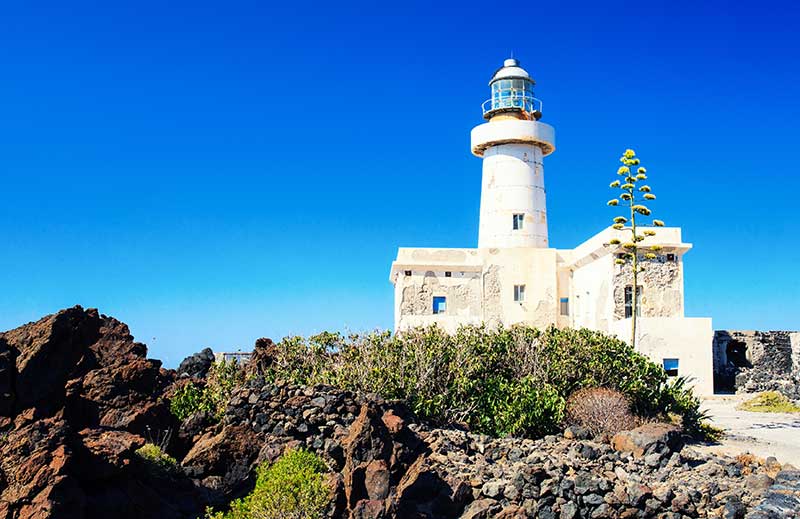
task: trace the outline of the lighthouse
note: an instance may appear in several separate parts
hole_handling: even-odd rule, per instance
[[[394,286],[395,331],[401,332],[434,325],[449,333],[457,333],[462,326],[481,325],[492,327],[523,325],[543,329],[550,326],[592,329],[625,339],[631,328],[633,285],[617,262],[616,250],[606,244],[627,238],[618,230],[608,226],[573,248],[554,248],[549,244],[543,160],[555,150],[554,128],[542,122],[542,102],[534,96],[534,80],[516,59],[507,59],[489,81],[491,96],[481,107],[486,121],[471,130],[471,153],[483,159],[478,248],[399,247],[388,278]],[[636,292],[643,293],[636,348],[672,373],[692,376],[698,394],[713,393],[711,341],[713,336],[711,318],[687,318],[684,313],[683,258],[692,245],[683,242],[680,228],[660,227],[656,235],[647,239],[646,245],[660,245],[661,252],[647,261],[647,267],[637,278]],[[605,201],[605,192],[599,191],[596,196]]]
[[[478,248],[548,247],[548,234],[543,159],[555,150],[554,127],[541,122],[542,102],[534,96],[534,81],[516,59],[509,58],[494,74],[490,81],[491,97],[482,104],[483,115],[487,122],[475,127],[471,133],[471,148],[473,154],[483,159]]]

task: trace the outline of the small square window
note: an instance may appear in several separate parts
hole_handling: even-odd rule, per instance
[[[433,299],[433,314],[441,314],[445,313],[446,309],[446,296],[434,296]]]
[[[560,315],[565,316],[569,315],[569,299],[567,298],[560,298]]]
[[[520,302],[520,303],[525,301],[525,285],[514,285],[514,301],[516,302]]]
[[[678,376],[679,368],[679,359],[670,358],[668,359],[663,359],[663,367],[666,372],[668,376],[673,377]]]
[[[512,224],[513,226],[513,230],[519,230],[523,229],[524,215],[525,214],[513,214],[513,219]]]
[[[666,255],[667,259],[667,261],[671,262],[675,262],[676,260],[676,255],[671,253]]]
[[[412,271],[410,270],[405,270],[404,273],[405,276],[410,276],[412,275]]]
[[[452,277],[452,272],[450,271],[446,271],[445,273],[445,277]]]

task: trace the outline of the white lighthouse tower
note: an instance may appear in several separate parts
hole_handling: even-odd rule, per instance
[[[474,128],[471,133],[471,148],[474,155],[483,158],[482,185],[478,248],[548,247],[548,236],[544,179],[543,157],[555,151],[554,128],[540,122],[542,102],[534,97],[533,88],[535,83],[526,70],[521,67],[516,59],[506,59],[501,68],[496,71],[490,82],[491,98],[483,103],[484,118],[489,121]]]

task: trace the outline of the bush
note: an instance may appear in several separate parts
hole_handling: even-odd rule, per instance
[[[233,389],[244,381],[244,373],[240,366],[234,361],[226,362],[212,363],[205,386],[200,386],[191,381],[180,387],[170,399],[170,409],[173,415],[181,421],[197,412],[205,412],[217,419],[221,418]]]
[[[152,443],[147,443],[135,451],[136,453],[154,473],[173,473],[177,471],[177,461],[172,457],[165,453],[159,446]]]
[[[583,388],[572,394],[566,402],[566,422],[571,425],[575,425],[585,428],[594,436],[607,435],[612,435],[622,431],[629,430],[637,426],[636,417],[630,412],[630,400],[621,392],[606,388]]]
[[[785,396],[780,393],[773,391],[767,391],[761,393],[755,397],[737,406],[737,409],[753,412],[790,413],[796,413],[800,412],[800,408]]]
[[[475,431],[497,436],[512,435],[537,437],[558,431],[564,415],[566,398],[577,390],[589,387],[605,387],[619,391],[627,397],[633,414],[645,417],[661,416],[668,411],[679,414],[688,428],[698,428],[699,401],[688,388],[668,384],[664,370],[620,340],[595,331],[551,328],[541,330],[523,326],[493,329],[482,326],[464,326],[451,335],[434,326],[397,333],[380,332],[344,337],[338,334],[321,334],[310,338],[288,337],[276,345],[272,362],[264,375],[271,380],[279,379],[303,385],[326,384],[346,389],[380,394],[384,398],[405,400],[419,417],[440,425],[463,423]]]
[[[213,415],[216,411],[216,405],[208,396],[204,387],[200,387],[193,382],[189,381],[177,390],[170,399],[170,410],[173,415],[181,421],[197,412],[203,411]]]
[[[229,512],[215,512],[207,509],[207,519],[314,519],[322,517],[324,512],[330,501],[330,493],[325,483],[324,476],[327,468],[323,461],[314,453],[300,449],[287,451],[274,465],[263,464],[258,468],[255,488],[249,495],[232,503]]]

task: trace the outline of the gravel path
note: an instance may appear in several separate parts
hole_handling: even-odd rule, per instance
[[[748,452],[763,458],[774,456],[782,463],[788,463],[800,468],[800,414],[772,413],[760,413],[736,410],[736,405],[755,396],[753,395],[720,395],[705,399],[702,406],[710,413],[712,423],[726,431],[726,438],[718,445],[702,447],[710,452],[732,455]]]

